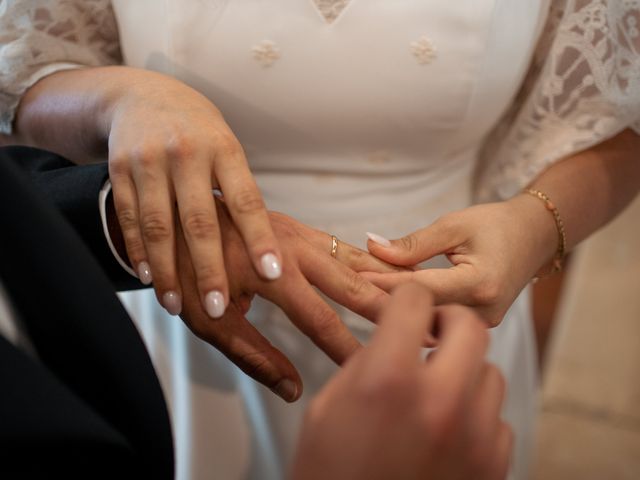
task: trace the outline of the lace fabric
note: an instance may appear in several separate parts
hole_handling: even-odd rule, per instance
[[[61,70],[89,66],[107,65],[121,63],[117,25],[109,0],[4,0],[0,5],[0,133],[11,134],[13,119],[20,100],[25,91],[43,77]]]
[[[331,23],[337,19],[345,8],[349,2],[349,0],[313,0],[317,8],[324,18],[327,23]]]
[[[630,127],[640,133],[640,0],[559,0],[552,3],[546,27],[539,41],[530,70],[520,92],[507,113],[488,139],[481,153],[476,188],[477,200],[485,201],[509,198],[518,192],[554,162],[595,145]]]
[[[476,184],[476,197],[482,201],[511,197],[552,163],[571,154],[591,147],[629,127],[640,132],[640,0],[553,0],[545,31],[541,36],[530,70],[513,105],[489,137],[481,153]],[[0,5],[0,133],[10,133],[16,108],[25,91],[44,76],[63,69],[121,63],[117,24],[109,0],[5,0]],[[313,0],[328,23],[337,18],[347,5],[349,0]]]

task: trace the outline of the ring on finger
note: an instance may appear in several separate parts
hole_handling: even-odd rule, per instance
[[[336,236],[332,235],[331,238],[332,243],[331,248],[331,256],[336,259],[338,247],[338,240]]]

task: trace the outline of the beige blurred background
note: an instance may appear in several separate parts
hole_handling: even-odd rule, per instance
[[[640,480],[640,196],[622,215],[579,247],[573,256],[545,355],[535,460],[531,480],[601,480]]]

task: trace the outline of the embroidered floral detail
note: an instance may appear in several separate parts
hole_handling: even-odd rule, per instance
[[[327,23],[331,23],[335,21],[340,15],[346,7],[350,0],[313,0],[317,8],[324,18]]]
[[[280,58],[280,52],[275,43],[269,40],[263,40],[260,44],[256,45],[252,48],[252,54],[253,58],[257,61],[264,67],[270,67],[274,62]]]
[[[425,36],[423,36],[410,44],[411,51],[417,61],[421,65],[426,65],[431,63],[436,57],[436,50],[433,44],[430,39]]]

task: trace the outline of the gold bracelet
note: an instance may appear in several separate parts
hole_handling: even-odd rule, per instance
[[[534,276],[534,280],[538,280],[545,277],[552,275],[562,270],[564,258],[566,253],[566,235],[563,221],[557,208],[546,194],[538,190],[532,189],[525,189],[524,192],[538,198],[545,203],[546,209],[552,212],[558,233],[558,247],[554,256],[550,270],[546,274]]]

